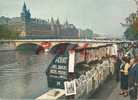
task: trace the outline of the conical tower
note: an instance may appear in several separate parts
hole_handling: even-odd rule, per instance
[[[24,3],[22,9],[21,15],[22,21],[27,22],[29,22],[31,18],[31,14],[29,8],[28,10],[24,1]]]
[[[57,19],[56,24],[56,30],[58,36],[61,32],[61,27],[59,19]]]
[[[21,16],[22,24],[22,29],[21,36],[26,36],[26,34],[28,34],[30,30],[30,24],[31,18],[31,14],[29,9],[27,9],[27,7],[25,3],[25,1],[22,8]]]

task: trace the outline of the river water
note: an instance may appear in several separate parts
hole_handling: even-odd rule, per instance
[[[45,70],[47,69],[49,62],[50,64],[50,59],[52,59],[52,55],[45,53],[38,55],[31,51],[30,52],[12,51],[0,51],[0,99],[33,99],[39,96],[48,90],[47,79],[45,72]]]

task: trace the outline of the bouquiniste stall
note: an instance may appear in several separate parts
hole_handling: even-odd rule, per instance
[[[105,80],[109,74],[114,70],[111,69],[111,65],[109,60],[112,60],[109,58],[113,55],[117,55],[117,47],[111,44],[109,45],[102,45],[95,47],[88,47],[88,46],[85,48],[76,47],[70,48],[67,47],[63,53],[58,53],[53,60],[49,66],[47,72],[46,70],[48,81],[48,86],[51,88],[56,88],[65,89],[66,93],[66,96],[73,95],[75,95],[75,99],[79,97],[85,93],[89,94],[90,91],[97,89],[100,84],[101,84],[102,80]],[[73,49],[72,51],[69,49]]]

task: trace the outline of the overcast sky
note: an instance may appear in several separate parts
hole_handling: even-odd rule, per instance
[[[106,34],[116,35],[116,36],[120,35],[124,32],[124,28],[119,24],[122,22],[124,22],[124,20],[130,13],[135,12],[136,8],[135,2],[132,0],[0,0],[0,16],[6,16],[13,17],[20,16],[20,13],[22,9],[22,6],[24,2],[25,1],[31,12],[32,16],[32,17],[36,17],[40,18],[45,19],[49,18],[53,16],[55,18],[59,18],[62,23],[68,19],[69,23],[75,24],[77,28],[79,28],[83,29],[88,28],[92,29],[95,33]]]

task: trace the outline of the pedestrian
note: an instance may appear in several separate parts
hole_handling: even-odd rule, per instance
[[[115,67],[115,71],[116,81],[119,82],[120,78],[120,67],[122,62],[121,61],[118,56],[117,58],[116,56],[116,61],[114,65]]]
[[[135,57],[136,53],[136,52],[134,44],[130,44],[128,48],[128,51],[126,53],[127,56],[132,59],[133,58]]]
[[[135,77],[134,73],[135,63],[135,59],[133,57],[130,61],[130,65],[131,65],[129,69],[128,76],[128,88],[129,92],[130,100],[136,100],[135,97],[136,99],[135,91],[134,86],[135,88],[135,79],[134,75]]]
[[[121,75],[120,73],[121,77],[120,75],[121,79],[120,84],[121,92],[120,90],[120,95],[123,95],[124,97],[128,96],[128,70],[130,66],[130,59],[129,61],[128,57],[123,57],[122,60],[122,66],[121,64],[120,69]]]
[[[129,81],[130,79],[129,84],[129,90],[130,100],[137,100],[138,92],[137,93],[138,89],[138,56],[135,56],[134,61],[133,67],[130,69],[129,74]]]

